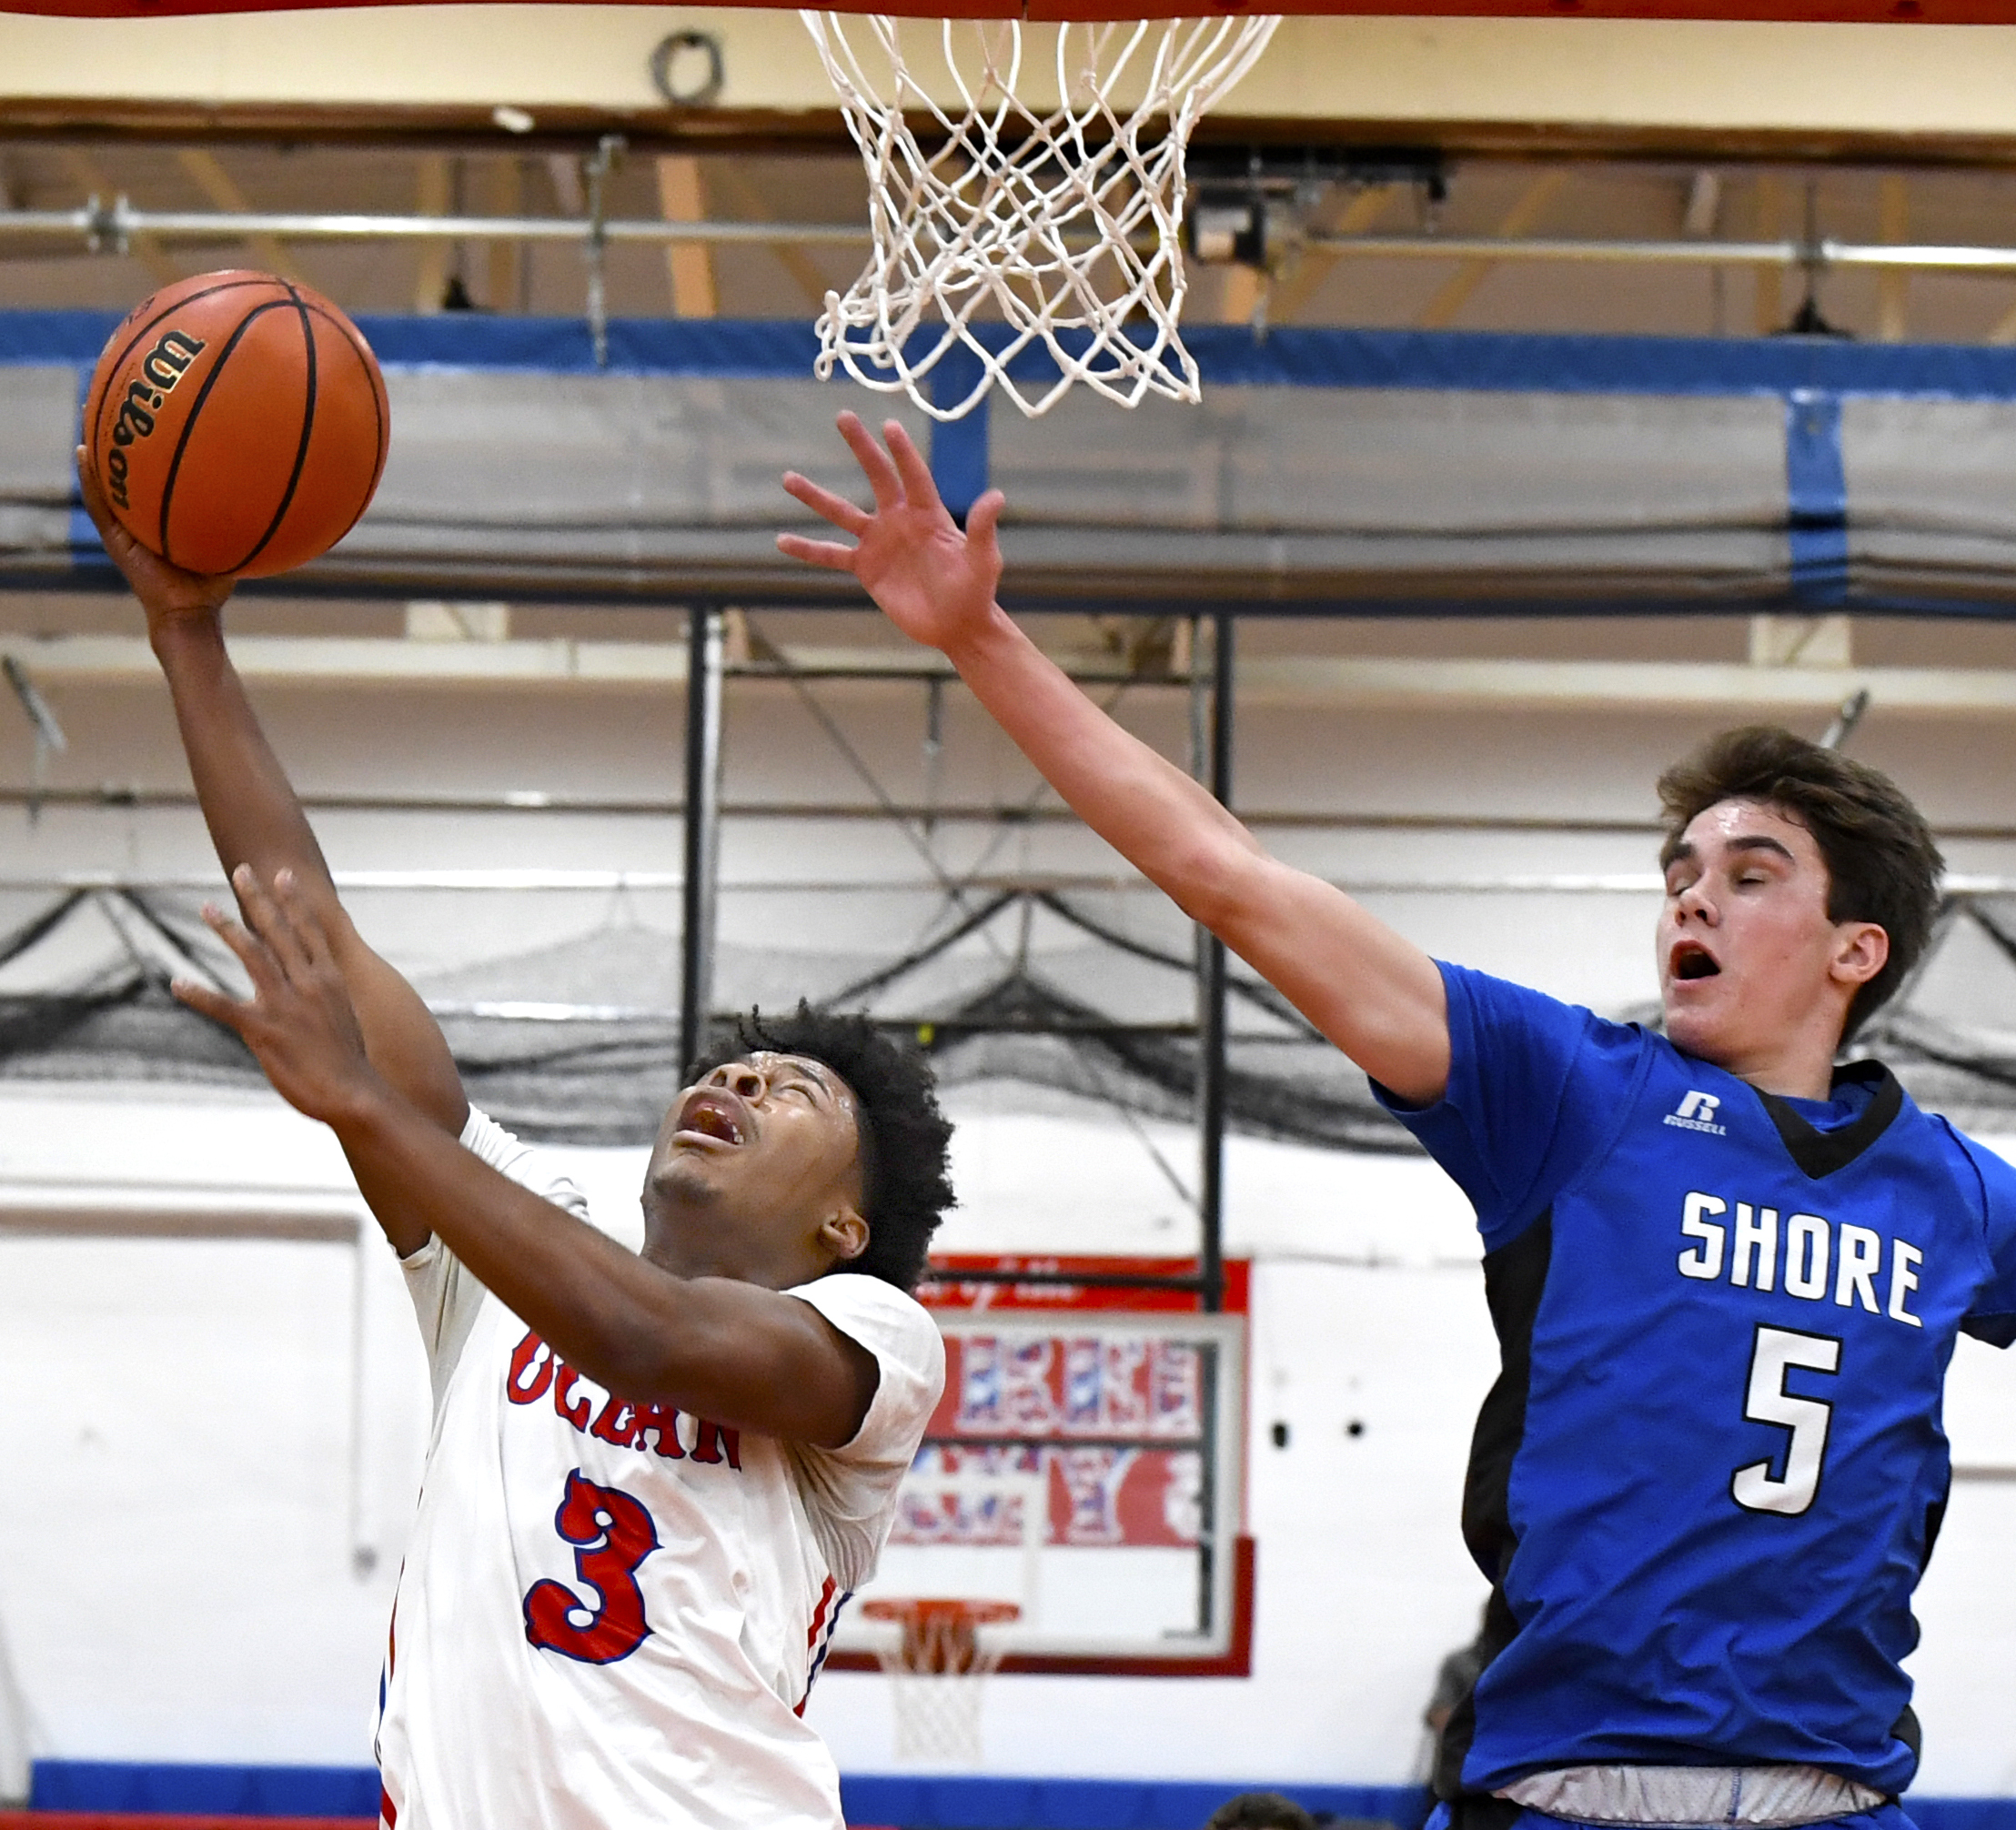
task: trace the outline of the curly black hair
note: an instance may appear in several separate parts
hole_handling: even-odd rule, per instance
[[[953,1129],[938,1106],[933,1072],[922,1051],[883,1032],[863,1015],[816,1011],[801,1000],[793,1014],[771,1020],[754,1010],[713,1034],[686,1074],[689,1086],[711,1070],[759,1050],[817,1060],[841,1078],[856,1096],[869,1244],[860,1256],[833,1268],[880,1277],[907,1292],[912,1291],[926,1269],[931,1237],[955,1199],[949,1177],[948,1146]]]

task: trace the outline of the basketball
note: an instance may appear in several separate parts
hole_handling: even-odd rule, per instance
[[[117,327],[98,360],[86,400],[84,438],[114,514],[137,540],[173,564],[198,574],[261,577],[285,572],[318,557],[344,538],[371,500],[386,461],[390,421],[383,377],[367,341],[341,309],[307,287],[266,273],[229,269],[190,278],[151,295]]]

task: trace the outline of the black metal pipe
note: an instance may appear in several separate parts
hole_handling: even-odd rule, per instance
[[[1200,1248],[1201,1306],[1207,1313],[1221,1311],[1224,1300],[1223,1232],[1224,1168],[1227,1083],[1227,960],[1224,942],[1213,934],[1205,940],[1200,1011]],[[1234,691],[1235,669],[1235,620],[1228,613],[1214,617],[1214,657],[1212,687],[1209,784],[1214,797],[1229,809],[1233,790]]]
[[[697,1058],[711,1011],[719,818],[721,652],[720,611],[695,607],[689,612],[689,659],[686,701],[680,1043],[681,1070]]]

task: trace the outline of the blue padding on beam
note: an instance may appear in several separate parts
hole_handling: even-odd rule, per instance
[[[1205,326],[1184,333],[1207,384],[1695,396],[1788,395],[1808,387],[1833,393],[2016,400],[2016,350],[1958,346],[1868,346],[1820,338],[1725,339],[1276,329],[1259,340],[1245,327]]]
[[[111,312],[31,310],[0,312],[0,364],[73,363],[91,367],[121,317]]]
[[[930,464],[939,495],[951,513],[963,524],[970,509],[989,487],[989,463],[991,397],[983,394],[977,405],[961,419],[932,422]],[[948,350],[932,371],[932,402],[944,409],[966,398],[979,383],[983,370],[979,357],[966,347],[960,347]]]
[[[1848,497],[1841,446],[1841,403],[1839,396],[1804,388],[1793,394],[1786,403],[1788,529],[1794,596],[1819,607],[1845,602],[1849,585]]]
[[[1259,337],[1244,327],[1200,326],[1184,333],[1207,385],[1719,396],[1828,392],[2016,401],[2016,348],[1962,346],[1860,345],[1823,338],[1707,339],[1280,328]],[[591,373],[595,367],[587,327],[579,319],[442,314],[427,317],[363,315],[358,321],[384,362],[399,366]],[[817,342],[809,325],[786,321],[618,319],[609,325],[610,368],[630,373],[758,376],[811,379]],[[108,312],[0,312],[0,363],[93,363],[117,318]],[[1015,373],[1039,376],[1049,367],[1047,356],[1033,350],[1016,359]],[[985,341],[1006,334],[1004,326],[975,327]],[[836,383],[836,393],[859,401],[858,391]]]
[[[379,1775],[373,1766],[250,1765],[36,1760],[31,1768],[31,1809],[173,1815],[376,1818],[380,1796]]]

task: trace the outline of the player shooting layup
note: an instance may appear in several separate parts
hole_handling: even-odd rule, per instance
[[[1911,1102],[1878,1063],[1832,1070],[1840,1043],[1892,992],[1927,941],[1940,859],[1921,819],[1886,778],[1779,730],[1730,732],[1664,777],[1666,894],[1656,939],[1666,1035],[1620,1025],[1479,973],[1436,963],[1331,886],[1280,864],[1200,788],[1095,709],[997,608],[999,493],[982,498],[962,534],[900,427],[887,427],[888,451],[849,415],[841,426],[874,492],[870,513],[793,475],[785,487],[856,543],[779,537],[785,553],[856,576],[900,628],[946,653],[982,703],[1085,821],[1265,976],[1367,1074],[1477,1207],[1503,1370],[1478,1419],[1463,1513],[1466,1542],[1490,1582],[1489,1663],[1445,1734],[1436,1780],[1442,1824],[1504,1830],[1523,1817],[1607,1825],[1789,1825],[1839,1819],[1903,1830],[1896,1798],[1917,1766],[1917,1731],[1900,1661],[1917,1641],[1910,1598],[1936,1537],[1950,1471],[1940,1423],[1942,1377],[1961,1329],[2005,1346],[2016,1336],[2016,1171]]]
[[[86,502],[146,611],[207,820],[250,930],[212,917],[253,979],[249,1002],[178,984],[186,1002],[239,1032],[285,1098],[336,1131],[366,1198],[404,1264],[431,1362],[436,1415],[420,1502],[396,1603],[378,1737],[386,1830],[626,1830],[644,1823],[731,1830],[840,1830],[838,1780],[829,1754],[800,1716],[843,1600],[872,1572],[944,1371],[936,1326],[910,1295],[943,1208],[947,1137],[925,1064],[858,1020],[810,1015],[744,1031],[746,1052],[709,1061],[663,1123],[647,1169],[641,1257],[590,1227],[580,1192],[468,1102],[440,1031],[411,987],[360,941],[226,654],[219,615],[231,581],[175,572],[120,531],[86,474]]]

